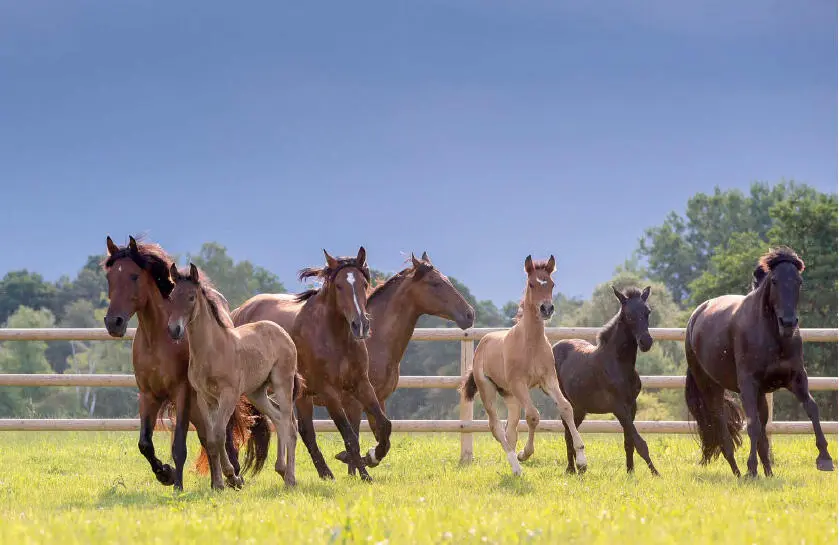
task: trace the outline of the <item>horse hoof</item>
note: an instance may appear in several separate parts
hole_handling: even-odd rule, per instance
[[[175,472],[173,468],[168,464],[164,464],[159,472],[155,473],[156,477],[159,482],[165,486],[172,486],[175,481]]]
[[[364,472],[360,472],[360,475],[363,482],[372,483],[373,479],[368,473]]]
[[[518,453],[517,458],[520,462],[522,462],[527,461],[532,454],[533,453],[529,454],[524,450],[523,450]]]
[[[363,462],[366,467],[377,467],[381,461],[376,458],[375,447],[372,447],[368,452],[362,459]]]
[[[331,470],[327,469],[326,471],[319,473],[319,477],[323,480],[335,480],[335,478]]]
[[[651,468],[651,474],[655,477],[660,477],[661,475],[655,468]]]
[[[290,488],[295,487],[296,487],[297,483],[295,477],[291,476],[289,476],[284,479],[285,486]]]
[[[350,464],[349,454],[345,451],[343,451],[335,455],[335,459],[340,461],[346,464]]]
[[[587,470],[587,465],[581,465],[583,466],[578,466],[578,473],[581,475],[585,474]]]
[[[241,476],[237,475],[233,475],[226,478],[226,483],[227,487],[232,488],[237,490],[242,488],[244,484],[244,480]]]
[[[817,469],[821,471],[830,471],[830,472],[834,471],[834,464],[831,458],[819,458],[816,463]]]
[[[567,467],[566,468],[565,473],[570,475],[575,474],[577,473],[576,467],[569,466]]]

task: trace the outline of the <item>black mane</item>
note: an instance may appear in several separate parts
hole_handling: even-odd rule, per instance
[[[136,251],[132,250],[130,246],[120,247],[118,251],[104,258],[101,263],[103,269],[107,271],[120,259],[129,258],[139,267],[150,274],[163,297],[167,298],[174,288],[174,284],[169,275],[169,269],[174,260],[158,244],[138,241],[136,243]]]

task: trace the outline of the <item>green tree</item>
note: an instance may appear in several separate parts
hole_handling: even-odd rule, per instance
[[[46,358],[47,343],[40,341],[21,342],[17,341],[6,341],[0,348],[0,373],[22,373],[26,374],[43,373],[48,373],[52,370]],[[44,388],[16,388],[6,387],[0,389],[0,414],[5,417],[30,415],[36,412],[35,406],[45,396]],[[46,328],[54,326],[54,315],[47,309],[37,310],[25,306],[21,306],[10,316],[5,324],[6,328]]]
[[[228,255],[226,247],[214,242],[203,244],[198,254],[194,255],[188,255],[188,260],[194,263],[210,277],[217,288],[227,299],[232,310],[254,295],[262,293],[285,293],[285,288],[276,275],[261,267],[255,266],[249,261],[241,261],[237,263]]]
[[[7,273],[0,282],[0,322],[6,322],[19,307],[24,306],[34,309],[52,309],[55,293],[55,285],[45,281],[40,274],[30,272],[24,269]]]

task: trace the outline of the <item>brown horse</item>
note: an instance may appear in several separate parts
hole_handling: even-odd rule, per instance
[[[136,314],[138,318],[138,326],[132,348],[132,362],[139,391],[140,435],[139,450],[148,461],[158,481],[165,485],[172,485],[180,491],[183,486],[183,469],[187,454],[186,439],[190,420],[203,437],[202,419],[193,401],[195,394],[188,382],[189,347],[187,343],[174,343],[166,331],[170,308],[168,298],[174,286],[169,276],[169,269],[173,261],[160,246],[152,243],[138,242],[131,236],[128,246],[120,248],[108,236],[107,241],[108,255],[103,262],[108,284],[110,302],[104,321],[110,336],[124,337],[130,319]],[[176,422],[172,444],[172,456],[175,468],[161,462],[156,456],[152,438],[156,420],[173,402],[176,410]],[[228,453],[238,473],[238,450],[248,434],[249,420],[249,404],[241,402],[227,425],[227,443]],[[253,446],[249,441],[246,467],[256,462]]]
[[[473,367],[460,388],[466,400],[471,400],[479,393],[488,416],[490,430],[505,451],[514,475],[521,475],[520,462],[528,459],[534,453],[534,436],[541,416],[531,399],[529,390],[538,387],[547,393],[557,405],[565,426],[570,430],[576,452],[576,464],[583,473],[587,465],[583,441],[574,422],[573,409],[560,390],[551,346],[545,334],[544,322],[553,315],[554,307],[552,300],[553,280],[551,276],[555,269],[555,259],[551,255],[548,261],[534,262],[529,254],[524,262],[528,282],[515,324],[510,330],[490,333],[482,338],[475,350]],[[529,430],[528,442],[516,457],[517,428],[523,406]],[[502,429],[496,412],[495,403],[497,393],[504,398],[508,411],[506,434]]]
[[[473,326],[475,315],[474,310],[444,274],[434,267],[427,253],[423,252],[420,260],[411,254],[411,266],[397,273],[372,291],[367,300],[367,308],[373,328],[371,336],[365,342],[369,357],[368,375],[380,404],[384,407],[385,401],[396,389],[400,373],[400,364],[419,318],[427,314],[453,321],[463,330]],[[283,294],[261,294],[250,299],[232,313],[234,324],[238,325],[264,319],[271,320],[290,331],[303,304],[296,301],[295,296]],[[343,406],[355,433],[359,435],[362,407],[349,393],[343,396]],[[335,457],[343,462],[349,463],[347,452],[343,451]],[[322,400],[315,396],[315,404],[322,405]],[[356,468],[350,464],[349,470],[352,475]]]
[[[364,341],[371,333],[370,320],[366,310],[367,294],[370,278],[365,249],[361,246],[356,258],[346,257],[334,258],[324,250],[327,265],[322,268],[308,268],[300,272],[299,279],[319,278],[323,283],[320,289],[303,292],[296,297],[299,302],[305,302],[292,325],[291,335],[298,349],[298,367],[306,383],[303,396],[296,401],[299,431],[321,478],[334,478],[318,447],[313,425],[314,395],[322,401],[341,434],[352,464],[357,467],[363,480],[372,481],[364,465],[374,466],[385,457],[390,448],[391,423],[384,414],[368,376],[368,352]],[[348,395],[356,399],[375,422],[373,429],[378,444],[361,459],[358,436],[348,419],[342,401]]]
[[[180,341],[186,334],[190,341],[189,382],[196,391],[198,404],[207,431],[205,441],[209,458],[213,489],[223,489],[222,472],[229,486],[240,488],[244,481],[236,472],[224,448],[226,423],[232,415],[241,396],[245,393],[252,403],[273,422],[278,439],[276,470],[283,477],[287,486],[295,486],[295,459],[296,431],[293,413],[293,402],[300,385],[299,378],[296,374],[297,356],[295,345],[286,331],[273,322],[264,320],[234,328],[219,294],[192,263],[188,273],[181,273],[173,263],[169,274],[176,284],[171,294],[172,308],[168,322],[168,331],[173,340]],[[273,391],[274,399],[268,398],[269,384]]]
[[[659,474],[650,458],[647,444],[635,428],[634,421],[637,408],[636,400],[641,390],[641,381],[635,367],[638,349],[646,353],[652,346],[653,340],[649,332],[649,317],[651,310],[647,302],[651,289],[648,285],[643,291],[636,288],[629,288],[622,292],[613,287],[613,291],[620,304],[619,312],[598,333],[596,346],[582,339],[561,340],[552,348],[561,389],[573,406],[575,426],[580,426],[587,413],[603,414],[613,413],[623,428],[627,472],[634,471],[634,452],[636,448],[654,476]],[[574,450],[570,431],[566,427],[565,436],[568,463],[567,473],[576,473]]]
[[[703,452],[702,463],[707,463],[722,453],[736,476],[741,475],[734,457],[735,444],[739,446],[743,415],[736,404],[727,394],[726,390],[739,392],[748,422],[747,429],[751,445],[747,466],[749,476],[757,477],[758,454],[766,476],[772,475],[766,426],[768,418],[768,405],[765,394],[783,387],[791,391],[802,404],[813,425],[819,454],[816,460],[817,470],[833,471],[834,467],[820,423],[818,407],[809,392],[807,374],[804,368],[797,310],[804,263],[794,251],[784,246],[772,250],[761,257],[754,273],[753,288],[747,296],[726,295],[703,302],[691,315],[686,329],[685,350],[688,365],[685,393],[686,403],[696,421]]]

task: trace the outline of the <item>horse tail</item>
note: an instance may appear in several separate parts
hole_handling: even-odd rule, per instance
[[[467,401],[472,401],[474,398],[478,390],[477,384],[474,377],[474,371],[470,371],[466,378],[463,381],[459,389]]]
[[[157,417],[157,427],[165,428],[166,424],[165,420],[168,419],[172,424],[170,431],[170,438],[172,442],[174,439],[174,433],[176,421],[176,416],[177,412],[175,402],[169,399],[165,399],[161,405]]]
[[[300,398],[304,389],[305,389],[306,383],[302,376],[298,373],[295,374],[293,381],[292,399],[295,401]]]
[[[250,445],[250,438],[254,424],[255,419],[261,416],[253,405],[242,395],[234,411],[233,416],[233,443],[237,453],[246,442]],[[203,476],[209,474],[209,461],[206,449],[202,446],[194,466],[197,473]]]
[[[268,457],[271,434],[270,420],[253,406],[252,411],[252,419],[249,431],[246,453],[241,472],[243,475],[248,472],[252,475],[255,475],[261,471]]]
[[[742,445],[742,431],[744,420],[744,414],[734,398],[727,392],[723,392],[721,407],[710,407],[697,382],[695,375],[696,371],[689,368],[686,375],[685,392],[686,403],[691,414],[697,423],[697,428],[702,450],[701,464],[705,465],[718,457],[722,452],[722,442],[724,437],[721,432],[716,415],[717,411],[723,411],[726,421],[726,429],[723,431],[731,436],[735,449]]]

